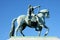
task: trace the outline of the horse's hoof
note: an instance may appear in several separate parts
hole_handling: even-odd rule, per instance
[[[47,35],[48,34],[43,35],[46,37]]]
[[[25,35],[22,36],[25,37]]]

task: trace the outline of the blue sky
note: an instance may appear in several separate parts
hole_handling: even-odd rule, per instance
[[[41,5],[40,10],[43,9],[48,9],[50,13],[50,18],[48,20],[46,17],[46,24],[49,28],[50,30],[48,36],[60,37],[60,30],[59,32],[60,28],[60,17],[59,19],[60,15],[60,1],[58,0],[0,0],[0,38],[1,40],[5,40],[9,38],[9,34],[11,27],[11,22],[13,18],[16,18],[20,15],[26,15],[27,13],[28,6],[30,3],[33,7],[34,6],[40,5],[40,7]],[[23,31],[26,36],[37,36],[39,34],[32,28],[27,27],[24,31]],[[43,28],[41,36],[43,36],[45,28],[44,30]],[[37,12],[35,13],[39,12],[37,10],[39,9],[36,9]]]

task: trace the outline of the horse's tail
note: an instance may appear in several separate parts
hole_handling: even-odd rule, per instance
[[[12,27],[10,33],[10,37],[14,36],[15,28],[15,22],[17,19],[18,18],[14,18],[12,21]]]

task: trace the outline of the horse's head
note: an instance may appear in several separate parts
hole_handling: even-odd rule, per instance
[[[49,18],[49,11],[46,9],[42,9],[44,10],[40,10],[39,13],[42,13],[45,17]]]

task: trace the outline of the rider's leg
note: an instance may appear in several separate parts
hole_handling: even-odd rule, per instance
[[[28,16],[28,22],[31,26],[31,20],[32,16]]]

